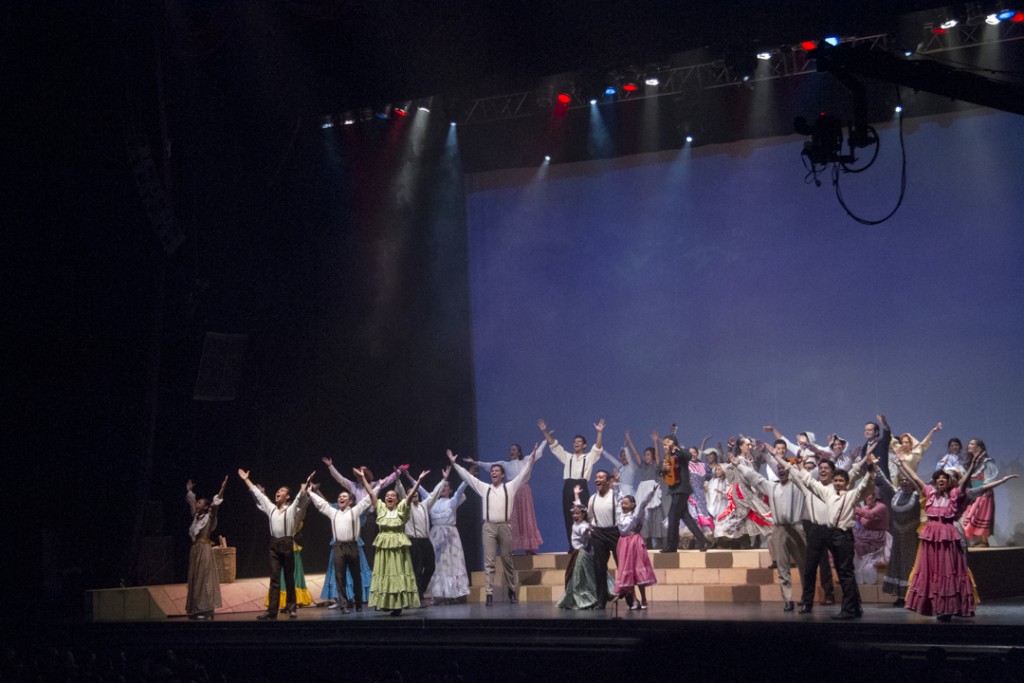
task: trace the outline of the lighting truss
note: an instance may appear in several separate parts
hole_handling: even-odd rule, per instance
[[[814,54],[801,48],[794,48],[788,51],[778,51],[767,61],[768,73],[759,70],[758,74],[744,81],[742,75],[729,67],[722,59],[691,65],[662,69],[655,72],[660,82],[659,86],[642,87],[632,92],[620,92],[614,100],[620,102],[652,98],[694,91],[737,86],[757,82],[816,73]],[[544,99],[534,91],[521,91],[470,100],[457,118],[461,125],[534,116],[550,110]],[[871,36],[844,39],[842,44],[869,45],[870,49],[888,50],[889,35],[880,34]],[[568,109],[576,109],[590,106],[589,101],[575,87],[567,90],[571,98]]]
[[[935,34],[930,32],[931,25],[925,26],[927,37],[922,46],[918,48],[917,53],[923,55],[949,51],[986,44],[993,44],[1024,39],[1024,22],[1002,21],[993,27],[984,23],[969,26],[966,22],[961,22],[943,34]]]

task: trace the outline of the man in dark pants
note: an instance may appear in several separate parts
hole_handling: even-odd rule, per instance
[[[800,569],[802,592],[799,613],[809,613],[813,609],[816,580],[819,580],[824,592],[822,605],[834,605],[834,583],[832,579],[832,566],[829,558],[828,545],[829,535],[827,505],[820,498],[807,494],[805,498],[807,518],[803,521],[806,541],[805,563]],[[827,486],[831,484],[835,470],[834,464],[828,460],[822,460],[815,468],[812,460],[808,459],[799,465],[813,476],[817,474],[821,483]],[[808,464],[812,467],[803,467]]]
[[[282,487],[277,490],[274,503],[255,485],[249,480],[249,472],[239,468],[238,473],[252,493],[258,508],[269,516],[271,539],[269,552],[270,572],[270,582],[267,612],[257,617],[259,620],[276,619],[279,610],[280,594],[280,577],[283,569],[286,589],[286,610],[291,618],[297,617],[294,575],[294,541],[293,537],[309,499],[307,489],[313,474],[301,485],[299,496],[291,502],[289,487]]]
[[[339,494],[336,507],[331,506],[314,490],[310,490],[310,497],[316,508],[331,521],[333,542],[332,547],[337,599],[335,606],[340,608],[343,613],[350,613],[345,600],[346,572],[352,579],[354,604],[357,612],[362,611],[363,597],[363,589],[358,550],[358,542],[360,534],[360,517],[371,505],[372,500],[368,495],[355,505],[351,505],[352,495],[347,491],[343,491]]]
[[[688,499],[692,492],[689,475],[686,452],[680,448],[676,435],[668,435],[661,440],[666,454],[661,475],[664,480],[670,473],[676,480],[674,484],[666,484],[670,497],[670,508],[668,514],[668,527],[665,547],[659,552],[666,553],[676,553],[679,541],[679,523],[681,519],[693,535],[698,548],[701,552],[705,552],[709,545],[696,521],[689,512]],[[674,471],[669,471],[670,463],[674,463]]]
[[[607,603],[613,596],[609,595],[607,586],[609,557],[614,555],[618,561],[616,548],[619,537],[619,530],[617,525],[618,503],[617,495],[611,487],[612,477],[606,470],[599,470],[595,475],[595,485],[596,491],[589,499],[587,505],[587,514],[591,527],[591,543],[595,568],[597,602],[594,609],[604,609]],[[583,489],[577,486],[574,491],[577,501]]]
[[[833,485],[825,486],[805,471],[791,466],[780,458],[775,458],[781,469],[786,469],[795,477],[794,481],[807,491],[807,495],[813,495],[826,503],[828,536],[826,547],[833,555],[842,593],[842,609],[831,618],[844,620],[859,618],[862,614],[860,595],[854,571],[854,541],[852,529],[854,522],[853,511],[857,503],[874,491],[875,467],[877,460],[869,453],[864,459],[855,465],[849,473],[844,470],[836,470],[833,476]],[[854,488],[849,488],[851,481],[858,481]],[[801,609],[802,614],[810,610]]]
[[[594,445],[588,452],[586,439],[581,435],[576,435],[573,440],[573,453],[568,453],[553,436],[544,419],[539,419],[538,424],[552,453],[563,465],[563,484],[562,503],[566,536],[571,550],[572,521],[571,510],[575,486],[581,486],[584,496],[589,496],[588,482],[593,467],[600,458],[603,448],[603,430],[606,424],[603,419],[594,424],[597,435]]]

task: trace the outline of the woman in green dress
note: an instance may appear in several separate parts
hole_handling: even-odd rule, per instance
[[[383,501],[379,500],[360,469],[355,471],[371,499],[371,503],[376,512],[376,519],[379,532],[373,544],[376,550],[368,604],[380,610],[389,610],[391,616],[399,616],[404,608],[419,607],[420,601],[409,549],[411,544],[405,532],[405,525],[410,515],[408,499],[399,500],[398,494],[393,490],[387,491]],[[418,490],[421,482],[430,471],[423,471],[411,490]]]

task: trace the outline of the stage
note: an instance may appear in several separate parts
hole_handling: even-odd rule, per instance
[[[574,680],[601,680],[675,674],[695,680],[719,680],[737,675],[755,680],[818,680],[824,670],[830,680],[862,679],[866,675],[918,681],[926,667],[937,666],[970,673],[968,681],[981,674],[1016,676],[1024,662],[1024,599],[997,599],[979,606],[977,617],[944,623],[887,605],[865,605],[863,619],[839,622],[830,618],[839,608],[816,606],[812,614],[783,613],[780,605],[680,602],[651,603],[647,611],[627,611],[624,604],[601,611],[562,611],[549,602],[442,605],[408,610],[398,617],[370,609],[348,615],[322,607],[301,608],[293,620],[282,613],[276,622],[256,622],[256,613],[219,614],[213,621],[191,621],[183,617],[152,621],[51,625],[39,634],[23,628],[13,640],[24,646],[65,646],[88,653],[115,653],[130,661],[149,662],[170,656],[200,663],[213,675],[223,675],[226,680],[341,679],[354,677],[358,680],[454,679],[487,681]]]
[[[173,669],[183,659],[226,681],[262,679],[385,680],[429,679],[478,681],[601,680],[674,675],[700,681],[738,677],[754,680],[862,680],[866,674],[896,680],[934,679],[937,670],[956,670],[968,680],[1017,675],[1024,664],[1024,598],[1019,594],[1021,548],[972,550],[968,555],[983,599],[974,618],[943,623],[891,605],[891,597],[870,586],[862,586],[864,617],[849,621],[831,620],[840,607],[816,605],[811,615],[784,612],[766,550],[652,553],[659,577],[646,611],[629,611],[622,602],[599,611],[563,611],[556,607],[565,554],[516,557],[521,584],[519,604],[508,604],[504,590],[496,589],[494,607],[484,606],[481,573],[472,573],[473,590],[465,603],[405,610],[398,618],[371,609],[347,614],[321,606],[302,607],[294,620],[282,613],[275,622],[257,621],[268,581],[264,578],[243,579],[223,585],[224,605],[212,621],[189,621],[183,614],[183,584],[91,591],[92,620],[18,628],[11,642],[25,648],[68,647],[91,656],[115,656],[148,669],[171,656]],[[308,590],[318,596],[323,574],[306,574]]]

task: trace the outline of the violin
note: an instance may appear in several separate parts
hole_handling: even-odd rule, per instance
[[[662,478],[666,485],[670,486],[674,486],[680,482],[680,457],[677,455],[678,449],[671,452],[666,451],[666,455],[662,464]],[[678,428],[677,424],[673,423],[669,434],[676,435]]]

